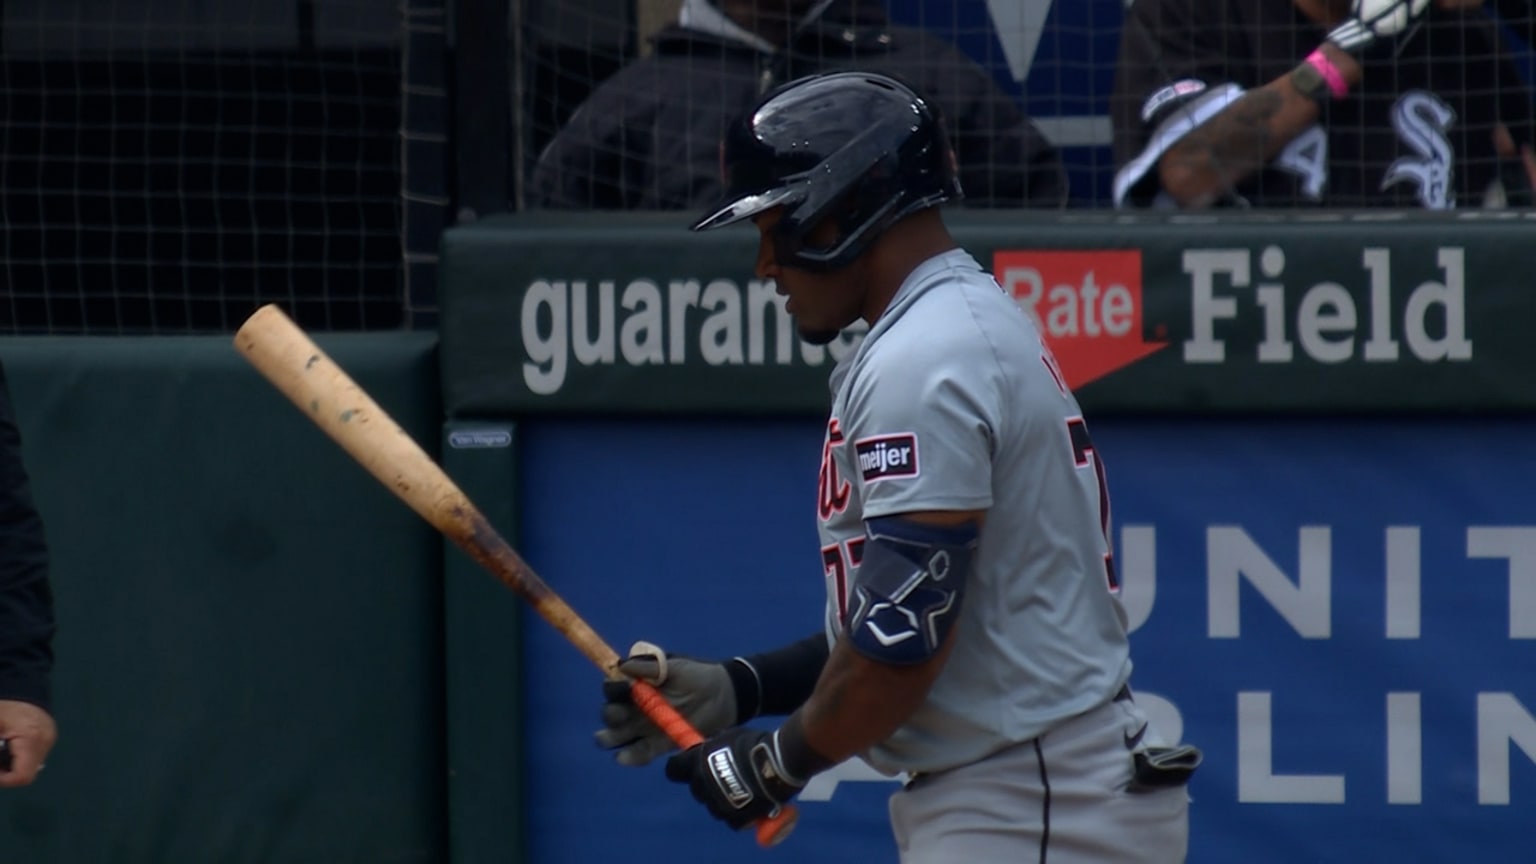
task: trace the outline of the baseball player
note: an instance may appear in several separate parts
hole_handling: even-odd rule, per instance
[[[816,501],[827,597],[824,632],[774,652],[716,662],[673,656],[641,643],[621,669],[654,682],[709,738],[668,760],[665,773],[733,828],[776,812],[816,774],[854,756],[906,781],[889,805],[903,864],[970,862],[1178,862],[1187,847],[1187,780],[1200,759],[1195,747],[1151,748],[1148,720],[1131,695],[1127,632],[1107,536],[1109,509],[1103,467],[1079,409],[1029,318],[946,230],[937,205],[961,198],[950,145],[928,105],[902,82],[872,73],[840,73],[797,80],[766,96],[729,134],[723,150],[730,196],[693,228],[705,231],[750,218],[761,234],[756,273],[774,279],[804,340],[824,344],[860,318],[870,326],[860,346],[835,369]],[[664,737],[627,703],[621,682],[609,685],[600,740],[625,764],[642,764],[669,748]],[[738,725],[757,715],[788,715],[773,731]]]

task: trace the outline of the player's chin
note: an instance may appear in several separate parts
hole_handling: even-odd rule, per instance
[[[823,329],[802,325],[797,328],[801,339],[806,342],[813,345],[825,345],[830,343],[838,337],[840,332],[838,329]]]

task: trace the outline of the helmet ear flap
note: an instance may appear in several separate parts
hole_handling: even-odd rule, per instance
[[[807,198],[800,205],[788,209],[774,228],[779,237],[776,247],[781,262],[790,262],[805,269],[823,272],[839,269],[853,262],[876,237],[905,212],[901,209],[907,200],[906,190],[901,185],[898,173],[899,161],[895,153],[884,154],[853,184],[840,187],[821,187],[822,194]],[[827,246],[811,246],[806,243],[808,237],[821,223],[831,221],[837,228],[836,237]]]

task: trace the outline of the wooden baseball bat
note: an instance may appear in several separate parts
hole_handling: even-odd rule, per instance
[[[610,679],[626,680],[617,668],[621,658],[576,612],[543,581],[489,523],[467,496],[402,428],[277,306],[271,303],[255,311],[235,333],[235,346],[268,380],[359,463],[416,512],[528,603]],[[685,749],[703,741],[702,736],[646,681],[632,681],[633,700],[676,744]],[[764,846],[774,846],[790,834],[798,815],[793,807],[788,806],[756,823],[757,841]]]

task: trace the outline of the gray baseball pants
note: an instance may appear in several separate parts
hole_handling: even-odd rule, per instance
[[[1133,772],[1132,750],[1127,744],[1148,719],[1132,700],[1116,700],[1070,720],[1034,740],[1004,750],[978,762],[937,773],[918,775],[890,798],[890,816],[902,864],[1176,864],[1185,860],[1188,843],[1188,793],[1184,785],[1144,793],[1127,791]]]

